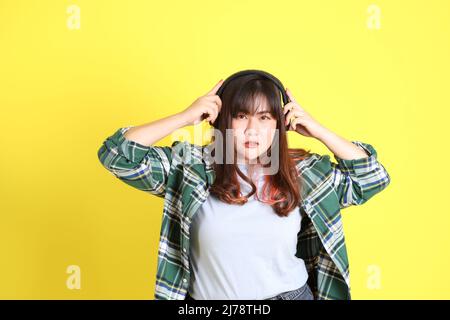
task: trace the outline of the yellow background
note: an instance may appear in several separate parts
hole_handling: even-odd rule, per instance
[[[347,208],[343,212],[351,275],[353,299],[450,299],[449,213],[448,190],[449,68],[450,1],[260,1],[92,1],[36,1],[0,0],[0,123],[1,127],[0,188],[0,298],[49,299],[153,299],[156,264],[163,200],[136,190],[117,180],[102,167],[97,157],[97,151],[104,139],[120,127],[146,123],[181,111],[212,88],[221,79],[241,69],[263,69],[276,75],[293,93],[299,103],[317,120],[343,137],[371,143],[391,176],[390,186],[363,206]],[[290,146],[310,148],[317,153],[330,153],[320,141],[289,132]],[[81,267],[81,289],[69,289],[66,284],[70,264]],[[71,4],[80,8],[80,29],[74,28],[74,15],[67,10]],[[379,8],[379,16],[368,8],[372,3]],[[372,267],[377,271],[375,288],[371,285],[374,275]],[[165,145],[172,141],[167,137],[156,144]]]

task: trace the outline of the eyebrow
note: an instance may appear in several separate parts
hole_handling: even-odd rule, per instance
[[[270,110],[265,110],[261,111],[259,111],[255,114],[263,114],[270,113]],[[243,111],[238,111],[246,114],[249,114],[249,112]]]

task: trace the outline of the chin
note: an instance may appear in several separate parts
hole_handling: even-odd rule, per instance
[[[260,158],[261,154],[260,153],[256,153],[248,152],[250,153],[242,154],[238,154],[238,159],[241,159],[247,161],[255,161],[252,163],[256,163],[259,156]]]

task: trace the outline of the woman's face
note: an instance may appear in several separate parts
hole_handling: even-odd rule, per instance
[[[269,113],[269,107],[265,101],[261,101],[261,103],[257,106],[255,114],[251,114],[243,112],[239,112],[232,120],[232,125],[234,141],[234,147],[237,154],[237,159],[238,163],[249,163],[254,164],[258,163],[257,159],[260,155],[266,152],[271,145],[276,132],[277,120]]]

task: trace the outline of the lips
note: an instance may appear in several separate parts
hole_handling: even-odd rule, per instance
[[[244,143],[245,147],[250,148],[254,148],[258,146],[259,145],[258,142],[252,141],[248,141]]]

